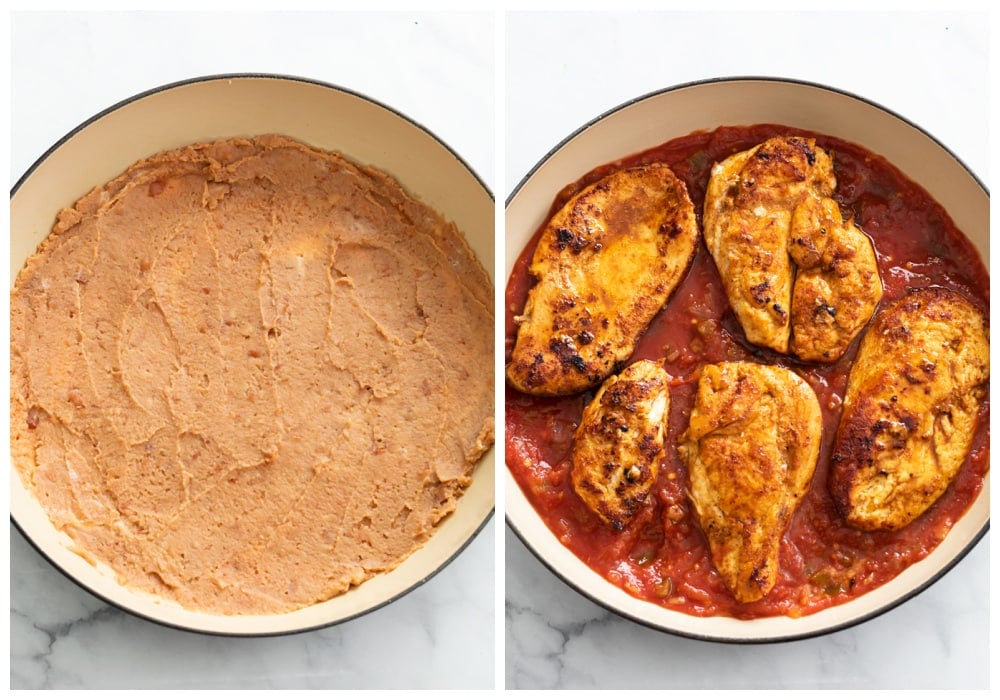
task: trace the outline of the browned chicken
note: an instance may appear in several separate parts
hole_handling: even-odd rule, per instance
[[[850,374],[832,460],[829,485],[834,501],[849,524],[864,530],[901,529],[929,508],[946,490],[968,455],[989,374],[988,324],[983,314],[961,295],[941,288],[915,290],[879,312],[863,340]]]
[[[805,199],[793,212],[789,252],[797,267],[792,300],[791,325],[791,353],[804,360],[822,362],[837,361],[871,318],[883,294],[874,248],[867,236],[850,221],[843,221],[838,205],[830,198],[819,199],[810,197]]]
[[[883,291],[872,242],[851,220],[844,221],[837,203],[831,198],[836,186],[832,158],[811,139],[799,137],[776,137],[714,165],[707,189],[704,213],[704,238],[718,268],[729,302],[749,341],[808,361],[835,362],[873,315]]]
[[[523,314],[516,319],[520,326],[506,375],[512,386],[525,393],[541,395],[566,395],[594,387],[621,367],[633,351],[638,338],[665,303],[687,269],[694,253],[698,232],[693,206],[683,182],[664,164],[652,164],[618,171],[582,190],[551,218],[541,235],[529,270],[536,282],[529,293]]]
[[[605,381],[586,408],[574,436],[571,478],[576,492],[592,511],[614,529],[621,530],[645,504],[656,479],[664,450],[664,437],[669,410],[669,375],[660,365],[648,360],[639,360]]]
[[[774,586],[778,572],[780,543],[795,511],[809,487],[820,450],[822,417],[815,393],[804,380],[786,368],[743,362],[734,362],[703,366],[688,427],[677,448],[688,469],[690,498],[709,543],[714,565],[738,602],[751,602],[764,597]]]

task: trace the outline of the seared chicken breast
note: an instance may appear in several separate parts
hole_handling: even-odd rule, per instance
[[[585,410],[574,436],[571,477],[575,491],[587,505],[603,522],[620,531],[645,504],[656,479],[664,450],[664,438],[669,409],[669,375],[660,365],[648,360],[641,360],[606,380]]]
[[[732,362],[703,366],[688,427],[677,449],[688,470],[690,498],[710,547],[713,563],[735,598],[742,603],[763,598],[774,586],[778,572],[780,543],[795,511],[809,487],[816,466],[821,442],[822,420],[819,403],[811,387],[789,369],[746,362]]]
[[[808,197],[796,208],[792,220],[789,251],[797,269],[793,292],[791,318],[791,353],[806,361],[831,362],[840,358],[850,344],[869,321],[883,295],[883,288],[872,243],[868,237],[850,221],[843,221],[838,205],[832,199]]]
[[[883,291],[872,241],[850,220],[844,221],[837,203],[830,198],[837,186],[831,157],[811,139],[791,136],[772,138],[751,149],[736,154],[714,165],[707,188],[703,220],[705,241],[719,271],[730,304],[749,342],[810,361],[831,362],[838,359],[874,313]]]
[[[664,164],[651,164],[618,171],[582,190],[551,218],[540,236],[529,271],[536,281],[530,292],[522,315],[516,319],[520,326],[506,375],[512,386],[525,393],[543,395],[566,395],[594,387],[617,370],[633,351],[638,338],[665,303],[687,269],[694,253],[698,232],[693,206],[683,182]]]
[[[970,448],[989,375],[989,343],[987,322],[983,314],[960,294],[941,288],[915,290],[879,312],[863,340],[850,374],[832,460],[829,487],[836,505],[849,524],[864,530],[897,530],[907,525],[927,509],[944,493],[964,462]]]

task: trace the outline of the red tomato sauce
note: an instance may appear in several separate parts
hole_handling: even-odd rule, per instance
[[[506,464],[530,502],[559,540],[599,574],[638,598],[693,615],[750,618],[783,615],[800,617],[844,602],[880,586],[932,551],[977,497],[989,466],[989,396],[982,402],[977,433],[967,460],[946,493],[922,516],[899,532],[864,532],[848,526],[837,513],[826,488],[829,459],[850,368],[857,351],[858,339],[839,362],[831,365],[812,365],[748,344],[729,307],[714,262],[701,241],[687,275],[641,339],[630,361],[661,358],[673,379],[666,454],[649,504],[623,532],[614,532],[589,511],[572,488],[569,472],[572,435],[593,392],[558,398],[535,398],[506,387]],[[686,495],[687,473],[674,447],[687,425],[700,364],[745,359],[781,365],[795,369],[814,388],[824,413],[824,438],[812,485],[783,538],[778,582],[763,600],[741,605],[732,597],[714,567],[706,541]],[[931,196],[888,162],[861,147],[833,138],[769,124],[695,133],[595,169],[557,194],[550,214],[587,185],[617,169],[647,162],[667,162],[688,187],[699,221],[711,164],[777,134],[809,135],[833,155],[838,186],[835,198],[846,217],[849,213],[874,242],[884,286],[883,306],[913,288],[937,285],[957,290],[989,314],[989,276],[975,249]],[[515,315],[521,312],[532,281],[527,270],[541,228],[516,261],[506,289],[506,362],[516,339]]]

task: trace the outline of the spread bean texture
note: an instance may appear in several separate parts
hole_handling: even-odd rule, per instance
[[[16,469],[57,526],[72,538],[81,556],[110,565],[124,584],[172,599],[191,609],[227,614],[284,612],[325,600],[395,566],[424,543],[470,483],[475,464],[493,442],[492,285],[455,226],[407,194],[392,176],[281,136],[261,136],[194,145],[149,157],[61,213],[54,229],[19,273],[11,298],[11,438]]]

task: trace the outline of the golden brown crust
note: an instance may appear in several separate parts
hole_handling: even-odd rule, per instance
[[[780,541],[796,508],[808,490],[819,454],[823,418],[815,394],[805,381],[788,369],[745,362],[734,362],[703,366],[688,428],[677,449],[688,469],[691,501],[710,545],[714,564],[737,601],[749,602],[763,598],[776,582]]]
[[[831,157],[810,138],[774,137],[753,148],[734,155],[714,166],[706,193],[704,216],[704,238],[719,270],[730,304],[750,342],[811,361],[832,362],[840,357],[874,312],[883,292],[872,242],[850,221],[843,221],[838,205],[830,198],[836,186]]]
[[[577,494],[605,523],[619,531],[647,504],[648,496],[656,480],[664,448],[664,435],[669,414],[669,376],[661,366],[648,360],[641,360],[606,380],[586,408],[574,436],[571,479]]]
[[[845,519],[857,528],[897,530],[912,522],[942,495],[966,459],[976,427],[979,408],[989,374],[989,341],[986,317],[961,295],[940,287],[913,291],[879,312],[863,340],[849,379],[831,465],[829,487],[834,500]]]
[[[596,386],[615,371],[632,353],[638,338],[678,284],[693,257],[698,233],[693,207],[684,184],[666,165],[654,164],[618,171],[590,186],[571,199],[547,224],[535,250],[530,270],[537,283],[530,290],[523,314],[517,319],[520,327],[506,375],[512,386],[525,393],[545,395],[571,394]]]

